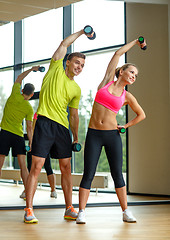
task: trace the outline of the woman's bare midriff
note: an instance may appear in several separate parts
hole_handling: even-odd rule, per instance
[[[101,130],[112,130],[117,129],[117,123],[116,116],[117,114],[98,103],[96,102],[94,102],[91,118],[89,124],[89,128],[91,128]]]

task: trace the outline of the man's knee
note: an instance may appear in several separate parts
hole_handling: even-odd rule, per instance
[[[38,176],[41,171],[42,167],[44,164],[45,159],[41,158],[33,157],[32,160],[32,164],[30,172],[30,174],[32,174],[36,176]]]
[[[71,174],[71,164],[69,160],[68,162],[62,163],[60,165],[60,169],[62,174]]]

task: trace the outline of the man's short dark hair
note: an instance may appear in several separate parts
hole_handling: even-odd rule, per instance
[[[25,83],[23,90],[23,94],[27,95],[28,96],[34,93],[35,88],[33,84],[29,83],[27,83],[26,85]]]
[[[82,53],[78,52],[74,52],[74,53],[69,54],[67,58],[68,61],[69,59],[69,61],[74,57],[76,56],[77,57],[85,59],[87,57]]]

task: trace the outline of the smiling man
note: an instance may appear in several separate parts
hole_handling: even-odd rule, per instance
[[[35,128],[32,145],[32,165],[30,173],[28,177],[26,188],[26,206],[24,219],[25,223],[37,223],[38,219],[33,215],[33,197],[36,190],[37,183],[37,179],[48,153],[50,153],[52,158],[59,159],[59,163],[61,172],[61,183],[64,194],[66,207],[64,218],[67,219],[76,220],[77,216],[77,213],[72,205],[72,188],[71,165],[70,161],[72,155],[72,151],[71,147],[72,143],[69,131],[69,123],[73,136],[73,142],[78,142],[78,127],[79,121],[78,112],[79,102],[81,94],[81,90],[77,83],[74,80],[74,76],[78,76],[83,69],[85,62],[85,55],[81,53],[73,53],[68,56],[66,63],[66,69],[63,68],[63,60],[67,52],[67,48],[79,37],[84,34],[84,30],[80,30],[80,31],[69,36],[63,40],[53,55],[51,61],[48,72],[46,74],[43,80],[41,91],[40,90],[39,106],[37,111],[38,117]],[[68,120],[67,106],[68,106],[70,115]]]

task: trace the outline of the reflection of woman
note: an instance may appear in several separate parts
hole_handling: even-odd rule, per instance
[[[89,196],[92,179],[93,180],[98,162],[102,148],[104,145],[112,177],[114,181],[116,191],[123,213],[123,221],[130,222],[136,222],[136,220],[130,211],[127,207],[127,200],[125,184],[122,173],[122,144],[119,132],[121,127],[127,128],[137,124],[145,118],[145,113],[133,95],[124,89],[126,85],[130,85],[135,82],[138,72],[136,66],[132,64],[126,64],[121,67],[116,69],[120,56],[137,44],[141,47],[139,40],[135,40],[125,45],[115,52],[108,66],[103,80],[100,84],[94,101],[93,108],[85,143],[84,162],[84,172],[79,191],[79,214],[76,223],[85,223],[85,207]],[[135,118],[127,123],[123,126],[117,126],[116,115],[122,106],[128,104],[136,114]],[[115,74],[117,78],[117,81],[113,81]]]

